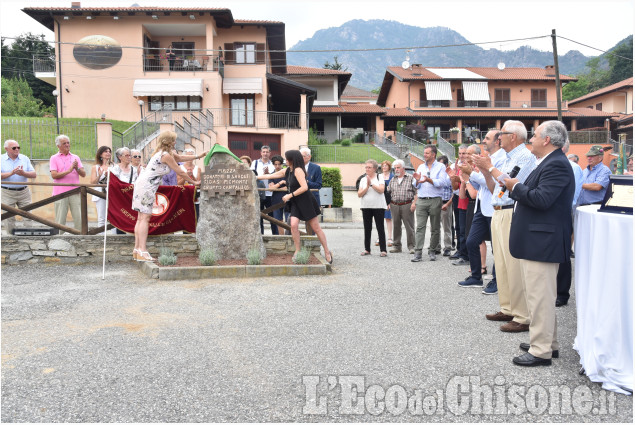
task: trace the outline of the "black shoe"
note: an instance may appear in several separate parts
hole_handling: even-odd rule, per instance
[[[530,348],[530,344],[526,343],[520,343],[520,344],[519,348],[524,351],[528,352],[529,348]],[[559,350],[553,350],[552,353],[552,358],[559,358]]]
[[[460,255],[458,251],[454,251],[456,252],[450,256],[449,259],[454,260],[459,259],[460,257]]]
[[[422,254],[419,252],[415,252],[415,253],[412,259],[411,258],[411,262],[418,262],[422,261]]]
[[[452,265],[462,265],[469,264],[469,261],[459,257],[457,260],[452,261]]]
[[[451,255],[451,250],[448,248],[446,248],[443,252],[443,256],[447,256],[446,257]]]
[[[560,307],[566,305],[567,305],[568,301],[569,300],[565,301],[560,299],[556,299],[555,305],[556,307]]]
[[[544,359],[536,357],[527,352],[527,353],[521,355],[513,358],[513,363],[520,366],[534,367],[535,366],[547,366],[551,365],[552,361],[551,359]]]
[[[432,253],[429,253],[429,257],[430,261],[436,261],[436,254],[434,252],[430,252]]]

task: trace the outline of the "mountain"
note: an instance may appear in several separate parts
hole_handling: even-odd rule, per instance
[[[404,61],[406,53],[402,48],[397,50],[322,52],[293,52],[299,50],[325,50],[368,49],[419,46],[428,46],[466,44],[471,43],[454,30],[442,27],[423,28],[386,20],[351,20],[338,27],[329,28],[317,31],[311,38],[298,42],[288,51],[287,60],[290,65],[301,65],[322,68],[327,61],[333,63],[334,56],[338,56],[338,60],[352,75],[350,85],[368,90],[380,88],[387,66],[398,66]],[[552,52],[539,51],[527,46],[521,47],[513,51],[487,50],[473,44],[457,47],[446,47],[417,49],[410,53],[410,62],[432,67],[446,66],[451,67],[495,67],[501,60],[508,67],[543,67],[554,63]],[[561,74],[574,75],[583,71],[589,58],[577,51],[570,51],[558,59]]]

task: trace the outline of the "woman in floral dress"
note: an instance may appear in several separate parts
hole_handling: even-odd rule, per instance
[[[152,207],[155,202],[156,193],[164,175],[173,170],[186,181],[195,185],[199,185],[200,181],[191,179],[186,172],[182,171],[177,162],[191,161],[205,156],[206,152],[198,156],[194,155],[178,155],[174,149],[176,142],[176,132],[166,131],[159,134],[157,149],[145,168],[141,172],[136,181],[133,194],[132,208],[138,212],[137,221],[135,227],[135,247],[133,253],[133,258],[138,261],[155,261],[148,252],[146,245],[150,219],[152,215]]]

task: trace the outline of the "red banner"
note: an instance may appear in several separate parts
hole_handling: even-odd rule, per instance
[[[196,230],[196,216],[194,202],[195,186],[159,186],[156,194],[149,226],[149,235],[158,235],[172,233],[182,230],[194,234]],[[138,212],[132,209],[132,202],[134,185],[122,182],[111,172],[108,197],[108,221],[115,227],[125,232],[133,234]]]

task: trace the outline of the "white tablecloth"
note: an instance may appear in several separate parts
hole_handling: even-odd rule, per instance
[[[580,362],[590,380],[603,383],[603,389],[629,394],[624,389],[632,390],[633,386],[633,216],[598,212],[599,205],[591,205],[577,208],[575,228],[575,288],[577,311],[577,334],[574,345],[580,356]]]

